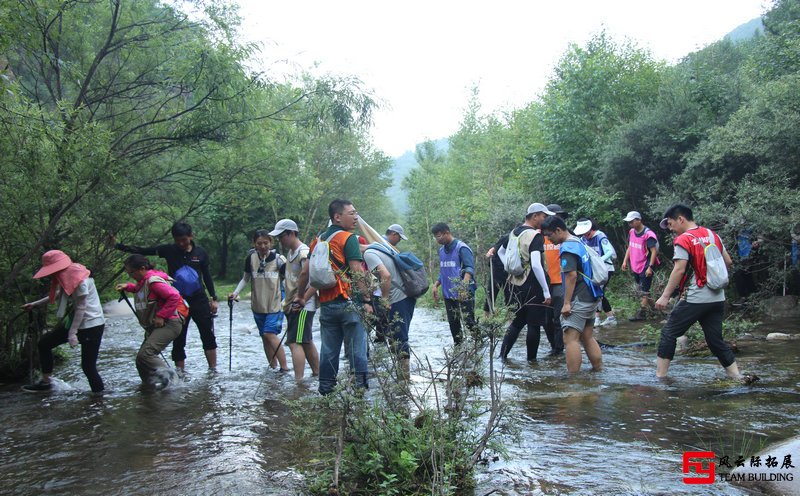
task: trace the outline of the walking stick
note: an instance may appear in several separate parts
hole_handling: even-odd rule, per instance
[[[124,291],[120,291],[120,298],[118,299],[118,303],[124,299],[128,306],[134,314],[136,316],[136,312],[127,295]],[[171,369],[171,366],[163,354],[163,352],[160,352],[160,355],[167,366],[167,367]]]
[[[233,297],[228,299],[229,313],[229,373],[232,369],[232,333],[233,311],[234,301]]]
[[[491,296],[491,306],[490,304],[491,313],[494,314],[495,312],[495,289],[493,269],[493,258],[489,258],[490,272],[490,282],[491,288],[490,292]]]

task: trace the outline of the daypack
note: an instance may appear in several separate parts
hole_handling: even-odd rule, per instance
[[[505,257],[502,259],[504,268],[507,273],[513,276],[519,276],[523,274],[527,268],[523,262],[520,251],[520,236],[528,229],[523,229],[518,236],[514,234],[515,229],[510,232],[505,253]]]
[[[173,285],[184,298],[189,298],[195,294],[203,288],[200,276],[195,269],[188,265],[184,265],[178,269],[172,277],[173,279]]]
[[[134,295],[134,301],[135,313],[140,324],[145,329],[152,329],[153,325],[153,320],[158,310],[157,301],[149,298],[150,286],[153,283],[162,283],[175,286],[174,279],[170,278],[165,279],[156,275],[151,275],[144,283]],[[182,297],[176,309],[176,314],[185,320],[189,314],[189,306]]]
[[[703,249],[706,267],[706,286],[717,291],[724,288],[729,284],[729,277],[727,267],[723,256],[719,248],[716,244],[713,232],[706,228],[706,232],[708,233],[710,242],[709,244],[704,243],[702,239],[690,233],[686,233],[699,241]]]
[[[608,267],[609,267],[599,254],[595,250],[576,240],[571,239],[567,239],[566,242],[575,242],[581,244],[588,255],[592,273],[591,277],[589,277],[585,274],[581,274],[589,279],[594,284],[602,288],[609,281],[609,272]]]
[[[398,252],[379,243],[373,243],[368,248],[375,249],[391,257],[395,263],[402,280],[403,292],[409,297],[416,298],[422,296],[428,291],[430,283],[422,261],[411,252]]]
[[[329,246],[330,240],[341,231],[336,231],[324,239],[320,236],[309,257],[309,282],[311,286],[317,289],[328,289],[336,286],[337,282],[336,273],[334,269]]]

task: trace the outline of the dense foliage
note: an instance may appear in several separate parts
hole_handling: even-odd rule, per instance
[[[619,44],[602,31],[584,46],[572,45],[558,63],[543,93],[526,107],[501,115],[484,115],[474,103],[468,109],[458,132],[451,137],[449,154],[439,154],[427,143],[417,149],[419,167],[404,181],[409,193],[409,221],[412,232],[427,232],[434,222],[445,221],[480,253],[522,218],[530,202],[557,203],[572,213],[572,219],[585,215],[596,220],[621,250],[625,246],[625,211],[639,210],[664,239],[662,244],[668,252],[667,234],[656,227],[666,206],[678,200],[692,205],[698,222],[719,230],[732,253],[736,234],[747,228],[764,240],[761,266],[769,272],[773,290],[784,282],[784,260],[790,248],[792,232],[800,237],[800,166],[800,1],[780,0],[763,17],[764,33],[737,43],[724,39],[690,55],[671,67],[630,43]],[[417,241],[417,251],[432,258],[435,254],[427,240]]]
[[[0,320],[5,368],[13,369],[23,347],[11,322],[22,304],[44,290],[30,279],[44,250],[59,247],[92,270],[100,288],[107,287],[118,274],[120,254],[113,250],[113,240],[144,246],[168,241],[169,226],[178,219],[193,224],[198,241],[210,250],[215,271],[224,277],[229,266],[238,277],[249,234],[256,228],[271,227],[281,217],[293,217],[308,236],[325,226],[327,201],[336,196],[350,197],[365,215],[382,223],[390,218],[384,193],[389,183],[390,159],[372,148],[367,133],[376,102],[355,78],[310,78],[280,83],[246,69],[245,63],[259,48],[236,42],[237,15],[234,7],[218,2],[185,2],[178,7],[155,0],[136,1],[4,0],[0,2],[0,190],[4,213],[0,222]]]

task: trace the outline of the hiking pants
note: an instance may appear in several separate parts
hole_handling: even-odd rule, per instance
[[[345,345],[345,354],[349,361],[351,371],[355,374],[356,387],[366,389],[368,385],[367,380],[367,334],[359,314],[355,308],[353,303],[348,301],[333,301],[322,305],[320,311],[320,336],[321,340],[320,359],[319,388],[320,394],[325,395],[331,393],[336,386],[342,345]]]
[[[141,379],[143,383],[149,383],[151,377],[156,370],[167,366],[160,356],[160,353],[182,333],[182,319],[178,318],[165,320],[164,327],[155,328],[151,331],[146,333],[146,337],[139,350],[136,357],[136,367]]]
[[[78,330],[77,336],[81,349],[81,363],[82,369],[88,380],[92,391],[99,392],[104,390],[104,384],[97,370],[96,364],[104,330],[104,325]],[[38,343],[38,348],[42,372],[49,375],[53,372],[54,364],[52,349],[60,345],[68,342],[68,330],[65,326],[59,325],[50,332],[42,336]]]
[[[724,342],[722,335],[725,301],[701,304],[689,303],[681,299],[675,306],[670,314],[667,322],[662,329],[658,350],[658,357],[673,360],[677,338],[685,334],[691,325],[699,321],[707,343],[711,352],[716,356],[723,367],[727,367],[735,362],[735,357],[729,346]]]
[[[189,324],[193,319],[199,331],[204,350],[213,350],[217,348],[214,330],[214,323],[209,301],[204,291],[198,291],[196,294],[186,299],[189,307],[189,316],[186,318],[179,336],[174,340],[171,355],[173,361],[184,361],[186,358],[185,348]]]
[[[462,330],[462,320],[468,331],[473,334],[475,328],[474,307],[474,296],[471,296],[468,300],[462,301],[455,299],[451,299],[445,298],[444,300],[449,326],[455,345],[459,345],[463,341]]]
[[[545,326],[545,332],[552,351],[556,352],[560,352],[564,350],[563,332],[560,321],[561,315],[561,310],[563,306],[564,297],[562,284],[553,284],[551,287],[551,306],[547,309],[547,313]]]
[[[397,353],[403,358],[409,358],[410,354],[410,347],[408,343],[410,323],[414,313],[416,302],[416,298],[408,297],[391,305],[389,312],[388,320],[391,331],[389,335],[392,348]]]

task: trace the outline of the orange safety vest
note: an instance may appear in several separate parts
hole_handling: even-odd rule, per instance
[[[559,249],[560,245],[556,245],[546,237],[544,237],[544,252],[546,266],[550,281],[550,284],[562,284],[562,280]]]
[[[337,232],[329,241],[330,254],[331,262],[336,273],[337,284],[331,288],[319,290],[319,302],[323,303],[335,300],[340,297],[350,300],[351,286],[349,279],[349,266],[346,262],[346,258],[344,252],[345,244],[354,234],[343,230]],[[315,238],[308,249],[313,252],[319,238]],[[345,237],[340,235],[345,233]]]

